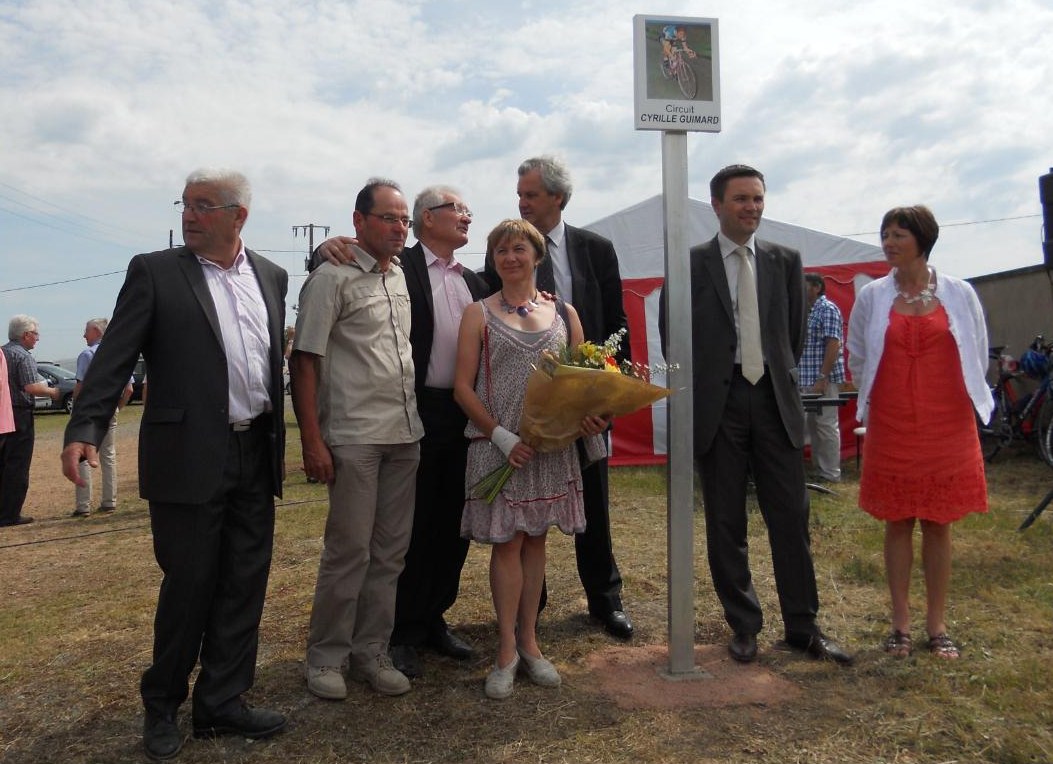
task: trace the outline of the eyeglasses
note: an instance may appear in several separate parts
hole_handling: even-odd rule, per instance
[[[190,212],[201,215],[217,210],[239,208],[240,204],[212,205],[207,205],[200,203],[189,203],[179,200],[173,203],[178,209],[181,215]]]
[[[427,208],[428,211],[433,211],[441,209],[452,209],[456,215],[466,217],[470,219],[474,216],[470,208],[463,204],[452,202],[448,202],[442,204]]]
[[[370,212],[365,212],[366,215],[378,218],[386,225],[393,225],[397,223],[403,227],[409,228],[412,224],[412,218],[405,216],[397,216],[390,214],[384,214],[382,215]]]

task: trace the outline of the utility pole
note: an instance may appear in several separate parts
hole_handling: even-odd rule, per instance
[[[301,229],[308,238],[308,246],[307,255],[305,259],[305,271],[310,271],[310,266],[311,256],[314,250],[314,232],[316,228],[324,230],[325,237],[329,235],[330,227],[310,223],[308,224],[293,226],[292,228],[294,236],[298,236]]]

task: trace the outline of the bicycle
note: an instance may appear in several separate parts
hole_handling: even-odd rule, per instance
[[[1053,467],[1053,380],[1050,357],[1053,352],[1053,344],[1047,344],[1042,335],[1037,335],[1019,361],[1004,352],[1006,346],[990,347],[989,358],[998,363],[998,378],[992,390],[994,409],[989,423],[978,423],[979,433],[984,461],[990,462],[1005,448],[1020,440],[1034,440],[1040,457]],[[1032,392],[1021,392],[1019,383],[1022,378],[1040,379],[1039,387]]]
[[[680,48],[673,46],[668,61],[663,61],[662,72],[666,78],[675,78],[682,93],[687,99],[694,99],[697,93],[697,76],[690,64],[683,57],[683,52]]]

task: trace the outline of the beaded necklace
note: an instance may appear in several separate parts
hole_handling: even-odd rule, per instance
[[[935,300],[936,283],[935,276],[935,270],[931,267],[927,267],[929,279],[925,287],[915,295],[909,295],[900,288],[898,277],[898,270],[896,270],[893,276],[897,294],[908,305],[912,305],[920,301],[923,306],[927,306],[929,302]]]
[[[525,317],[539,306],[536,301],[538,294],[536,290],[534,296],[518,306],[510,304],[506,299],[502,289],[499,296],[500,306],[508,314],[516,313],[521,317]]]

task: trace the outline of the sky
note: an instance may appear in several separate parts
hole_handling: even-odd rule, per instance
[[[456,186],[475,213],[471,240],[458,256],[472,267],[480,263],[487,231],[503,218],[516,216],[516,166],[526,157],[548,152],[567,162],[575,189],[563,219],[582,227],[662,191],[661,133],[633,129],[633,15],[717,18],[722,132],[688,134],[689,195],[708,202],[708,180],[718,168],[741,161],[761,169],[767,178],[766,217],[877,245],[880,216],[893,206],[923,202],[932,208],[943,229],[930,261],[935,268],[964,278],[1042,263],[1042,218],[1037,179],[1051,170],[1052,5],[1046,0],[776,0],[630,3],[623,0],[298,0],[92,0],[0,0],[0,319],[26,312],[41,321],[38,360],[74,359],[87,318],[110,315],[130,257],[181,242],[176,207],[187,173],[200,166],[233,166],[249,176],[254,194],[244,242],[290,271],[289,322],[302,279],[307,239],[292,228],[312,223],[349,234],[355,193],[371,175],[397,179],[409,197],[435,182]]]

